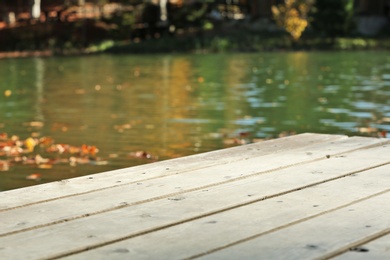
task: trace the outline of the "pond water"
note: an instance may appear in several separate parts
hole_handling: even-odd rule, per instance
[[[379,131],[390,132],[390,52],[275,52],[273,53],[188,55],[104,55],[94,56],[12,59],[0,60],[0,168],[0,190],[6,190],[58,180],[203,152],[277,136],[284,132],[310,132],[355,135],[377,135]],[[97,154],[86,151],[83,156],[78,150],[83,144],[100,149]],[[20,149],[12,154],[11,149]]]

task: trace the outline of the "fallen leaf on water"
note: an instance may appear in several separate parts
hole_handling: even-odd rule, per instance
[[[11,136],[11,141],[16,142],[20,140],[19,137],[20,136],[14,135]]]
[[[283,131],[279,133],[278,137],[280,138],[289,136],[296,135],[296,132],[292,130],[288,131]]]
[[[387,136],[387,131],[383,130],[382,130],[378,132],[378,137],[382,138],[386,138]]]
[[[158,157],[156,156],[154,156],[149,153],[145,151],[135,151],[137,152],[133,152],[128,155],[131,157],[143,159],[158,159]]]
[[[0,133],[0,156],[10,158],[7,160],[0,159],[0,171],[8,171],[11,165],[30,165],[42,169],[49,169],[53,168],[53,165],[62,163],[66,164],[69,163],[72,167],[78,164],[105,165],[109,162],[96,157],[96,155],[99,151],[98,147],[91,145],[74,146],[67,144],[56,144],[51,137],[43,137],[39,138],[39,133],[32,133],[31,136],[25,139],[21,139],[15,135],[10,136],[6,133]],[[29,179],[38,179],[39,175],[26,176]],[[42,152],[49,158],[45,158],[35,152]],[[58,154],[55,156],[51,156],[47,153],[53,153]],[[27,124],[30,126],[36,124],[31,122]],[[126,124],[123,126],[127,128],[131,126]],[[64,158],[67,154],[71,158]],[[63,155],[60,157],[57,155]]]
[[[95,154],[99,152],[99,150],[96,146],[92,146],[83,144],[81,147],[81,154],[86,155],[90,154],[90,155],[94,156]]]
[[[38,142],[38,138],[40,135],[40,133],[36,132],[32,132],[31,134],[31,138],[32,137],[37,139]]]
[[[67,152],[69,152],[71,154],[76,154],[81,152],[82,151],[80,147],[73,146],[67,145]]]
[[[39,163],[38,168],[43,169],[50,169],[54,166],[53,165],[49,164],[40,164]]]
[[[53,144],[54,142],[54,140],[50,137],[43,137],[39,139],[39,143],[44,146],[49,146]]]
[[[0,140],[7,140],[8,138],[8,134],[6,133],[0,133]]]
[[[252,134],[249,132],[240,132],[239,135],[240,138],[246,138],[250,136]]]
[[[72,156],[69,158],[69,162],[71,166],[76,166],[78,164],[85,164],[90,163],[90,159],[86,157],[78,157]]]
[[[9,169],[9,162],[4,160],[0,160],[0,171],[8,171]]]
[[[378,132],[378,129],[377,128],[369,127],[361,127],[357,129],[360,133],[365,133],[370,134],[376,132]]]
[[[39,121],[30,121],[32,122],[28,122],[24,123],[24,125],[33,127],[42,128],[44,125],[44,123]]]
[[[224,145],[230,146],[235,145],[242,145],[247,143],[248,142],[244,139],[236,138],[225,138],[223,141]]]
[[[27,149],[29,152],[33,152],[34,151],[34,147],[36,146],[38,142],[34,138],[30,137],[25,140],[25,145]]]
[[[31,174],[27,176],[26,177],[27,180],[34,180],[39,181],[41,178],[41,174],[37,173],[33,173],[35,174]]]
[[[12,91],[10,90],[5,90],[4,95],[4,96],[8,97],[12,95]]]
[[[43,158],[41,155],[37,154],[34,159],[35,159],[35,163],[38,164],[47,164],[50,160],[47,158]]]
[[[67,151],[66,145],[64,144],[54,144],[50,146],[46,149],[47,152],[56,153],[62,154],[63,153],[66,151]]]

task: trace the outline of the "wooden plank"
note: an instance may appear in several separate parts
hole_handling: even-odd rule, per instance
[[[293,164],[300,155],[281,154],[276,157],[272,155],[267,155],[260,158],[254,158],[239,161],[229,164],[187,172],[181,174],[165,176],[164,178],[152,179],[141,182],[118,186],[110,189],[99,190],[92,193],[81,194],[76,197],[67,197],[57,200],[47,201],[46,203],[34,204],[9,210],[0,211],[0,218],[3,224],[0,228],[0,235],[17,232],[33,228],[81,218],[85,215],[94,215],[122,208],[149,202],[155,200],[184,196],[186,192],[198,191],[232,183],[238,186],[245,185],[249,182],[260,181],[265,185],[272,186],[271,191],[267,186],[262,190],[270,193],[264,193],[260,196],[272,196],[276,193],[281,193],[293,189],[301,188],[305,186],[335,178],[367,168],[374,167],[389,162],[390,151],[380,146],[368,149],[354,151],[345,155],[334,156],[330,158],[322,157],[322,160],[316,160],[306,165]],[[291,176],[291,171],[301,173],[296,176]],[[43,219],[40,212],[46,212]],[[257,186],[252,187],[249,183],[250,188],[256,190]],[[356,161],[354,164],[345,161]],[[302,156],[308,156],[305,151]],[[242,192],[239,187],[237,193]],[[72,212],[68,210],[72,205]],[[257,198],[253,194],[252,199]],[[57,211],[51,211],[54,207]],[[96,198],[99,198],[98,204]]]
[[[20,252],[32,258],[55,256],[81,251],[91,247],[97,246],[175,225],[213,214],[250,203],[261,201],[266,197],[274,197],[305,188],[309,186],[338,178],[346,174],[350,174],[362,169],[386,162],[389,157],[389,149],[381,146],[365,150],[360,150],[342,155],[320,160],[316,160],[309,164],[295,165],[289,168],[276,169],[269,174],[257,174],[257,179],[249,178],[240,179],[233,182],[227,182],[217,186],[201,190],[187,191],[180,196],[162,197],[139,204],[123,205],[112,210],[103,212],[97,214],[74,219],[71,218],[52,226],[45,226],[23,232],[5,236],[0,239],[0,244],[3,248],[1,254],[13,256]],[[53,212],[53,208],[60,211],[72,213],[86,207],[82,198],[78,196],[66,198],[70,200],[64,203],[64,198],[57,206],[49,207],[41,213],[30,214],[30,218],[37,217],[47,217]],[[99,204],[104,196],[96,196],[94,202]],[[241,160],[239,170],[244,170],[245,161]],[[325,169],[325,165],[330,171],[319,173],[319,169]],[[281,158],[275,158],[273,163],[268,157],[267,162],[273,164]],[[175,187],[176,183],[168,181],[164,183]],[[107,199],[112,199],[122,194],[116,193]],[[128,187],[128,190],[133,190],[138,186]],[[41,250],[35,250],[38,243]],[[133,193],[141,192],[145,187]],[[131,198],[128,194],[124,198]],[[7,218],[0,216],[2,220]],[[158,181],[167,180],[163,178]]]
[[[350,248],[347,252],[335,257],[332,259],[339,260],[364,260],[368,259],[373,260],[381,260],[390,258],[390,234],[383,236],[368,243],[357,245]]]
[[[301,134],[280,139],[276,139],[258,143],[189,156],[181,158],[169,160],[117,170],[70,179],[26,188],[2,192],[3,199],[0,203],[0,210],[7,209],[41,201],[43,202],[52,199],[69,196],[72,196],[76,194],[90,192],[96,190],[119,186],[165,176],[214,166],[229,163],[251,157],[261,156],[275,153],[286,152],[300,148],[324,143],[326,145],[337,140],[342,141],[344,140],[348,142],[351,138],[343,136],[312,134]],[[377,144],[379,140],[363,139],[362,142],[364,145]]]
[[[70,259],[185,259],[215,251],[219,249],[240,243],[249,239],[268,235],[283,229],[340,209],[351,205],[355,205],[364,199],[387,190],[390,179],[389,166],[385,166],[361,173],[353,177],[343,178],[333,182],[324,183],[317,186],[251,204],[231,210],[208,216],[165,229],[124,240],[119,242],[69,256]],[[283,247],[283,240],[276,242],[273,247]],[[258,244],[256,251],[260,253],[263,249],[263,244]],[[265,259],[285,259],[279,256]],[[301,233],[292,234],[292,239],[300,235]],[[334,228],[331,223],[325,230]],[[235,259],[246,259],[241,255]],[[302,256],[296,259],[304,259]],[[260,257],[253,259],[264,259]],[[153,250],[150,249],[153,244]]]
[[[265,142],[238,147],[176,159],[159,162],[151,164],[87,176],[41,185],[15,190],[7,191],[2,193],[3,198],[0,202],[0,211],[25,205],[44,202],[55,199],[70,196],[121,186],[138,183],[147,180],[204,169],[218,165],[225,165],[250,158],[279,155],[277,156],[282,159],[288,157],[291,159],[297,160],[291,163],[297,163],[307,161],[320,159],[325,156],[337,154],[357,149],[361,149],[375,145],[383,145],[389,142],[388,140],[358,137],[353,137],[322,135],[304,134],[286,138],[278,139]],[[294,157],[290,155],[300,155],[300,158]]]
[[[341,248],[348,248],[352,245],[367,237],[379,235],[390,231],[390,208],[387,203],[390,199],[390,189],[387,192],[370,198],[365,200],[300,223],[278,230],[267,235],[258,237],[223,249],[209,254],[204,255],[201,259],[299,259],[328,259],[332,256],[334,251],[338,251]]]

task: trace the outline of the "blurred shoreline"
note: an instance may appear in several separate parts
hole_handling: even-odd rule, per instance
[[[297,43],[285,37],[278,37],[260,38],[255,35],[253,40],[246,38],[241,40],[233,34],[231,35],[223,35],[205,36],[204,39],[195,39],[190,37],[180,38],[170,38],[150,39],[137,42],[131,41],[121,41],[105,40],[92,44],[85,48],[74,48],[66,50],[61,49],[6,51],[0,51],[0,59],[39,57],[68,56],[73,56],[90,55],[106,53],[115,54],[172,54],[179,53],[184,54],[227,53],[245,53],[285,51],[385,51],[390,50],[390,38],[342,38],[330,39],[318,38],[302,39]]]

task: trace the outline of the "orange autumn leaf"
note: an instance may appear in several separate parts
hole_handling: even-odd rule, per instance
[[[37,173],[33,173],[35,174],[31,174],[26,177],[27,180],[40,180],[41,178],[41,174]]]
[[[95,146],[90,146],[89,149],[89,153],[92,155],[97,155],[95,154],[99,152],[99,149]]]
[[[83,144],[81,148],[81,154],[85,155],[89,154],[93,156],[100,151],[99,150],[96,146],[90,146]]]
[[[8,134],[6,133],[0,133],[0,140],[7,140],[8,138]]]
[[[71,154],[73,154],[80,153],[81,149],[79,147],[73,146],[69,146],[68,148],[68,152]]]
[[[54,142],[54,140],[50,137],[42,137],[39,139],[39,143],[44,146],[49,146],[53,144]]]
[[[0,171],[8,171],[9,169],[9,162],[4,160],[0,160]]]
[[[38,168],[43,169],[50,169],[54,166],[53,165],[49,164],[40,164],[39,163]]]
[[[15,135],[10,136],[6,133],[0,133],[0,157],[13,157],[9,160],[4,160],[0,159],[0,171],[8,171],[12,165],[27,165],[34,166],[40,169],[52,169],[56,164],[65,163],[70,163],[72,167],[77,164],[84,164],[88,163],[94,165],[105,165],[109,162],[95,156],[99,151],[98,147],[91,145],[73,146],[69,144],[56,144],[52,138],[44,136],[40,138],[38,133],[32,133],[31,136],[25,139],[21,139]],[[40,179],[40,174],[33,174],[25,177],[31,181]],[[42,152],[45,157],[50,153],[56,153],[55,157],[51,156],[45,158],[36,152]],[[70,158],[62,158],[67,155],[72,157]],[[130,127],[126,125],[125,127]]]

